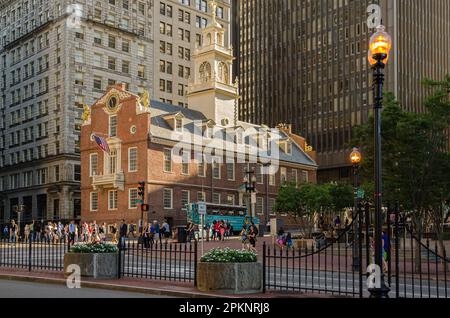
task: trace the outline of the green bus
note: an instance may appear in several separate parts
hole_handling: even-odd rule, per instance
[[[249,226],[252,222],[256,225],[259,225],[260,221],[258,217],[251,217],[248,213],[247,207],[243,206],[226,205],[220,204],[204,203],[206,206],[205,226],[211,226],[215,220],[217,222],[223,221],[227,223],[231,224],[234,235],[240,232],[243,226]],[[199,210],[199,203],[190,203],[187,207],[187,217],[188,221],[195,224],[200,225],[201,221]]]

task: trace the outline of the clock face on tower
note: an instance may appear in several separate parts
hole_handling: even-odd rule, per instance
[[[115,112],[117,110],[119,103],[119,98],[118,96],[114,94],[109,97],[106,103],[106,105],[109,111],[111,112]]]

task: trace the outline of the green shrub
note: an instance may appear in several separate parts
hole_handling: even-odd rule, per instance
[[[117,253],[119,248],[115,245],[110,243],[78,243],[74,245],[73,245],[70,250],[71,253]]]
[[[257,262],[257,254],[253,252],[249,251],[241,250],[235,250],[227,248],[223,249],[219,248],[215,248],[206,253],[201,259],[201,262],[212,263],[250,263]]]

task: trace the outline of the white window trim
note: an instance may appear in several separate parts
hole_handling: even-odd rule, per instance
[[[98,154],[96,153],[92,153],[90,154],[89,169],[89,173],[90,177],[93,177],[94,176],[92,172],[93,172],[92,167],[92,157],[96,156],[97,157],[97,161],[96,174],[97,176],[98,170]]]
[[[262,197],[257,197],[257,200],[255,208],[256,210],[258,206],[258,202],[260,199],[261,203],[261,212],[257,212],[258,215],[264,215],[264,210],[265,212],[264,207],[265,209],[264,204],[264,198]]]
[[[138,189],[136,188],[130,188],[128,192],[128,208],[129,210],[133,210],[138,208],[138,204],[136,202],[136,206],[134,207],[131,206],[131,193],[134,189],[136,192],[136,201],[138,198],[138,193],[137,195]]]
[[[188,205],[190,202],[190,190],[182,190],[182,192],[181,190],[182,194],[181,198],[183,198],[183,193],[187,193],[188,194],[187,197]],[[181,210],[182,209],[184,211],[188,210],[186,208],[182,206]],[[183,202],[181,199],[181,203],[183,204]]]
[[[109,118],[108,132],[109,137],[116,137],[117,135],[117,115],[110,115]],[[116,118],[116,132],[115,136],[112,136],[111,133],[111,120],[113,117]]]
[[[173,189],[169,188],[164,188],[163,191],[163,206],[164,210],[172,210],[173,208]],[[165,207],[165,203],[164,200],[165,202],[164,192],[167,190],[169,190],[171,194],[170,197],[170,207]]]
[[[280,183],[282,184],[288,182],[288,180],[287,176],[288,176],[287,172],[287,168],[283,167],[281,167],[280,170]],[[285,182],[283,182],[283,181],[283,176],[285,180]]]
[[[90,211],[93,212],[97,212],[98,210],[98,204],[99,206],[98,202],[99,204],[98,199],[99,199],[98,192],[90,192]],[[92,204],[92,200],[93,202],[92,198],[93,194],[97,194],[97,209],[93,209]]]
[[[172,149],[170,148],[164,148],[163,151],[163,172],[166,173],[172,173],[173,171]],[[167,172],[165,162],[166,164],[166,158],[165,154],[166,150],[170,151],[171,155],[170,156],[170,171],[168,171]]]
[[[132,147],[128,148],[128,172],[132,173],[137,172],[138,172],[138,148],[136,147]],[[130,161],[131,155],[130,157],[131,150],[136,150],[136,168],[135,170],[131,170],[130,166],[131,160]]]
[[[227,180],[230,181],[235,181],[235,178],[236,166],[234,162],[228,162],[227,165]],[[233,174],[231,179],[230,176],[228,174],[228,165],[230,165],[230,163],[233,167]]]
[[[220,160],[218,160],[214,159],[212,165],[212,169],[213,179],[217,180],[221,180],[221,171],[222,166],[220,162]],[[215,177],[214,174],[214,165],[218,164],[216,165],[218,165],[218,173],[219,171],[218,177]]]
[[[181,173],[182,175],[189,176],[190,174],[190,166],[189,162],[190,162],[189,158],[185,158],[188,159],[187,162],[184,162],[185,156],[185,152],[183,152],[182,160],[182,164]],[[187,173],[184,173],[183,170],[184,165],[187,165]],[[187,151],[188,155],[190,154]]]
[[[199,193],[201,193],[203,198],[203,201],[206,201],[206,192],[204,191],[197,191],[197,200],[200,201],[199,198]]]
[[[221,204],[221,193],[216,192],[214,193],[213,194],[213,204],[217,204]],[[218,202],[216,202],[218,203],[214,202],[214,196],[217,195],[218,197]]]
[[[111,208],[110,194],[114,192],[116,192],[117,193],[117,197],[118,195],[118,191],[116,190],[109,190],[108,193],[108,209],[109,211],[113,211],[118,210],[118,207],[114,208]],[[118,197],[117,198],[117,204],[118,202]]]
[[[198,173],[197,171],[197,176],[201,178],[206,178],[206,163],[204,162],[200,163],[198,163],[197,165]],[[203,169],[202,174],[200,174],[201,170],[200,169],[200,165],[203,165]]]

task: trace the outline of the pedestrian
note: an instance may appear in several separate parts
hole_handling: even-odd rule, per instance
[[[75,243],[75,238],[76,226],[74,220],[72,220],[69,225],[69,230],[68,228],[69,236],[69,245]]]
[[[35,239],[35,230],[34,225],[35,221],[33,220],[29,227],[30,229],[30,238],[33,242]]]
[[[118,232],[117,223],[113,223],[115,224],[111,227],[112,241],[115,245],[116,244],[118,243],[117,234]]]
[[[225,239],[225,232],[226,230],[225,223],[223,220],[220,222],[219,229],[221,240],[222,241],[226,240]]]
[[[256,239],[258,232],[257,227],[252,224],[249,228],[248,236],[250,244],[251,245],[250,248],[251,251],[256,252],[256,243],[257,239]]]
[[[150,225],[146,223],[145,222],[142,230],[143,236],[143,241],[145,249],[150,247]]]
[[[249,248],[250,244],[248,239],[247,230],[245,226],[243,226],[241,231],[240,234],[242,246],[243,251],[244,250],[249,250]]]
[[[29,242],[28,241],[30,237],[30,226],[27,224],[26,223],[24,230],[24,235],[25,235],[24,240],[25,242]]]
[[[122,219],[119,231],[120,239],[120,245],[122,248],[125,247],[125,240],[127,236],[127,233],[128,227],[124,219]]]
[[[9,230],[8,225],[5,225],[3,229],[3,237],[6,239],[8,239],[9,234]]]
[[[130,235],[132,235],[134,239],[135,237],[135,226],[134,224],[130,224],[129,226],[128,237],[129,239]]]
[[[167,243],[170,237],[170,227],[166,219],[165,219],[161,227],[161,229],[163,232],[163,236],[165,240],[166,244]]]
[[[17,239],[18,232],[18,228],[17,223],[16,225],[14,218],[11,222],[10,230],[10,234],[9,239],[10,243],[15,243]]]
[[[341,224],[341,220],[339,215],[337,215],[334,221],[334,227],[338,229],[340,228]]]
[[[157,244],[162,239],[161,234],[161,229],[159,224],[157,220],[155,220],[153,221],[154,233],[154,238]]]

